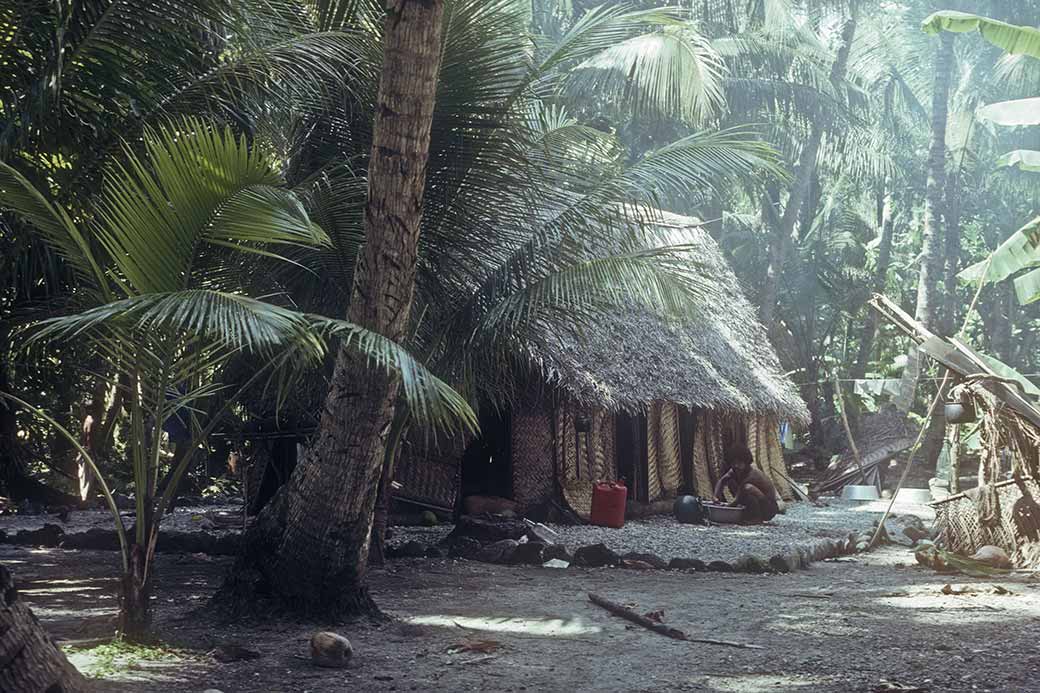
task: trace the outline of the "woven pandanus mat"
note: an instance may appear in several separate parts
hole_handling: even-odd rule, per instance
[[[695,492],[701,497],[710,498],[714,490],[711,477],[709,455],[709,444],[710,432],[708,431],[707,413],[699,410],[696,414],[697,419],[695,427],[695,432],[693,448],[693,467],[695,486]]]
[[[674,496],[682,484],[681,449],[679,430],[679,418],[678,407],[674,403],[666,402],[660,407],[659,444],[659,472],[662,491],[665,496]]]
[[[773,483],[780,496],[787,500],[792,499],[791,487],[785,475],[786,471],[782,450],[779,442],[778,427],[774,418],[766,416],[749,416],[746,423],[748,448],[752,451],[755,464]]]
[[[968,494],[962,493],[932,504],[936,512],[936,524],[940,529],[939,541],[947,550],[963,555],[971,555],[984,545],[995,545],[1005,550],[1015,563],[1021,567],[1040,568],[1040,486],[1034,478],[1027,477],[1020,480],[1008,480],[995,485],[1000,508],[999,522],[992,526],[983,526],[980,522],[977,502]]]
[[[661,403],[655,401],[647,412],[647,462],[648,466],[647,475],[648,482],[647,491],[647,499],[651,502],[660,499],[662,490],[660,476],[661,451],[660,440],[661,414]]]

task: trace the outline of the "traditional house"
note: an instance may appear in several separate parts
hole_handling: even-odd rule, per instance
[[[709,497],[723,469],[724,449],[737,440],[745,441],[761,467],[785,497],[791,496],[778,435],[781,421],[804,425],[810,416],[793,383],[781,373],[776,354],[715,241],[694,219],[666,214],[660,225],[668,230],[670,242],[693,246],[691,254],[703,268],[704,291],[694,316],[681,323],[666,319],[643,307],[631,307],[564,334],[541,336],[526,354],[538,376],[527,397],[507,411],[483,412],[480,438],[439,448],[414,442],[406,446],[395,474],[398,500],[444,509],[453,507],[460,495],[479,494],[510,498],[527,508],[555,501],[583,516],[589,511],[593,481],[625,478],[633,507],[663,508],[680,491]]]

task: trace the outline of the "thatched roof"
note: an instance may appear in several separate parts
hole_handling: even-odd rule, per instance
[[[706,266],[706,275],[713,279],[698,306],[695,318],[679,325],[641,306],[613,312],[589,327],[553,336],[543,335],[533,359],[547,380],[581,403],[612,409],[638,410],[654,401],[670,401],[694,407],[744,414],[757,413],[774,414],[784,420],[806,423],[810,416],[793,383],[781,373],[779,360],[755,311],[741,291],[738,281],[712,237],[693,218],[664,214],[660,225],[669,231],[669,242],[694,245],[696,260]]]

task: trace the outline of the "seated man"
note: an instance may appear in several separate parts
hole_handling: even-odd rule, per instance
[[[729,468],[716,485],[715,496],[717,501],[725,502],[723,491],[728,488],[735,497],[732,505],[744,507],[742,521],[746,523],[760,523],[772,519],[779,511],[775,488],[770,479],[753,466],[752,452],[742,445],[738,445],[727,451],[726,458]]]

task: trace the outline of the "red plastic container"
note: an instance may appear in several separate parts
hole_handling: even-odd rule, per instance
[[[617,482],[596,482],[593,486],[593,491],[591,505],[590,522],[596,525],[614,528],[621,528],[624,524],[627,495],[627,489],[622,480]]]

